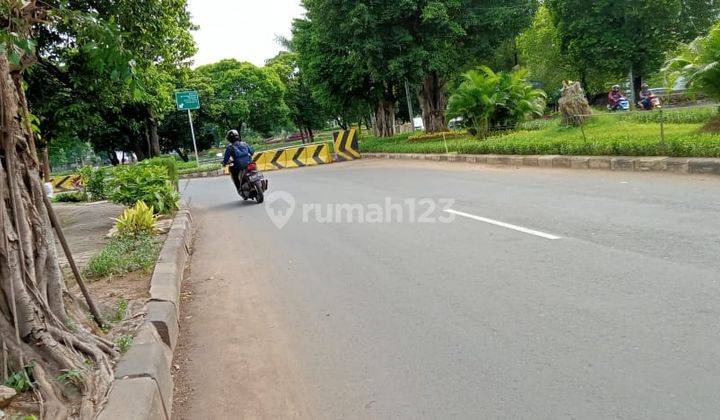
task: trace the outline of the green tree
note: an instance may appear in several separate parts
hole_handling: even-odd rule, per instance
[[[230,59],[199,67],[195,72],[194,82],[210,88],[200,92],[200,99],[203,104],[207,118],[221,127],[234,128],[242,133],[245,128],[252,130],[267,136],[271,135],[277,127],[284,125],[287,120],[288,108],[284,101],[285,87],[277,73],[271,69],[257,67],[250,63]]]
[[[374,113],[373,127],[377,136],[388,136],[394,133],[395,119],[395,109],[400,83],[407,71],[397,64],[395,60],[401,44],[401,35],[385,24],[385,16],[395,14],[398,6],[389,0],[374,2],[353,2],[345,0],[307,0],[302,3],[308,11],[305,19],[294,21],[292,46],[299,56],[299,66],[308,83],[312,86],[315,97],[342,120],[357,122],[364,119],[364,114],[372,109]]]
[[[707,35],[699,37],[694,41],[684,45],[679,50],[678,55],[667,62],[664,70],[685,77],[691,89],[704,94],[716,100],[720,100],[720,22],[712,27]]]
[[[418,66],[413,78],[420,86],[418,95],[425,127],[427,131],[446,131],[445,107],[447,82],[461,69],[469,64],[476,64],[491,59],[494,51],[499,47],[509,42],[509,48],[516,49],[511,40],[530,23],[538,4],[537,0],[512,0],[500,2],[489,0],[484,1],[472,0],[430,0],[426,1],[414,1],[415,5],[399,17],[399,22],[411,37],[403,64],[412,68]]]
[[[296,53],[288,52],[282,52],[266,62],[266,66],[275,71],[286,86],[285,101],[289,110],[289,118],[297,128],[301,131],[303,138],[314,139],[313,131],[324,128],[331,117],[320,101],[316,100],[310,87],[300,70],[297,62],[298,58]]]
[[[186,0],[125,0],[99,3],[89,0],[72,2],[76,14],[51,27],[39,25],[37,29],[38,65],[33,68],[28,77],[30,106],[41,119],[41,127],[48,134],[44,137],[50,141],[59,136],[92,140],[96,149],[107,151],[111,156],[118,147],[135,152],[139,158],[159,154],[158,122],[172,109],[173,80],[189,65],[189,60],[196,51],[190,31],[193,27],[187,9]],[[107,24],[99,29],[87,24],[86,14],[92,14]],[[89,135],[99,130],[104,132],[117,134],[118,138]],[[106,47],[123,53],[109,53]],[[81,21],[70,22],[79,16]]]
[[[529,71],[529,77],[540,84],[547,92],[559,91],[563,81],[573,77],[573,69],[571,64],[561,52],[558,33],[547,6],[540,5],[531,26],[521,33],[517,39],[517,45],[520,55],[520,61]]]
[[[43,31],[50,33],[73,33],[75,37],[62,39],[68,48],[85,49],[88,66],[105,81],[114,75],[131,74],[128,51],[112,37],[104,37],[105,33],[119,35],[115,23],[102,17],[94,10],[88,11],[71,2],[63,2],[62,9],[54,3],[19,0],[0,1],[0,128],[3,134],[0,139],[0,220],[0,302],[0,340],[7,351],[3,361],[17,371],[27,372],[26,366],[31,366],[35,392],[41,397],[41,417],[50,419],[79,418],[95,418],[113,379],[112,359],[119,356],[110,343],[94,334],[87,326],[84,312],[69,294],[60,267],[51,223],[39,170],[34,131],[26,99],[24,74],[34,61],[52,58],[36,53],[33,35]],[[53,380],[64,371],[73,370],[82,384],[80,392]],[[89,44],[88,39],[104,39],[106,43]]]
[[[319,87],[321,97],[334,99],[342,107],[347,107],[350,103],[371,105],[375,112],[376,134],[393,135],[395,107],[398,97],[404,96],[403,86],[406,79],[418,87],[418,94],[426,129],[432,131],[445,130],[446,87],[448,80],[467,64],[492,55],[492,51],[504,40],[511,38],[529,22],[536,4],[535,0],[512,0],[501,3],[490,0],[425,0],[391,1],[305,0],[303,4],[308,11],[306,19],[295,22],[293,43],[300,56],[300,66],[312,84]]]
[[[688,42],[706,33],[720,18],[720,2],[717,0],[681,0],[680,31],[680,37],[683,42]]]
[[[597,0],[590,3],[583,0],[548,0],[547,3],[557,27],[561,50],[573,65],[582,82],[586,87],[588,74],[594,70],[620,75],[626,75],[631,71],[634,76],[633,85],[637,91],[643,78],[659,69],[667,52],[678,42],[682,25],[680,21],[682,6],[682,0]]]

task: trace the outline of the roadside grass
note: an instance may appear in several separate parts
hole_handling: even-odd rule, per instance
[[[177,170],[179,175],[185,175],[194,173],[215,171],[222,168],[221,163],[216,163],[202,164],[199,166],[194,162],[192,162],[192,165],[183,165],[182,169]]]
[[[281,143],[269,144],[261,143],[252,145],[256,152],[276,149],[281,148],[285,148],[303,145],[302,141],[292,141],[294,142]]]
[[[129,350],[133,343],[134,338],[130,335],[122,335],[115,340],[114,343],[116,347],[121,354],[125,354]]]
[[[634,112],[626,114],[616,114],[619,119],[629,121],[640,123],[650,123],[659,124],[662,119],[665,123],[676,124],[705,124],[713,118],[718,116],[718,106],[712,105],[713,106],[691,107],[685,107],[671,108],[660,110]]]
[[[568,155],[611,155],[644,156],[705,157],[720,157],[720,134],[701,132],[702,124],[715,114],[707,112],[701,119],[698,111],[685,114],[681,110],[673,112],[665,111],[665,121],[673,120],[664,126],[665,142],[661,144],[660,124],[652,120],[659,117],[659,113],[637,113],[622,115],[604,115],[592,117],[582,129],[560,125],[558,120],[543,120],[541,128],[525,129],[493,135],[485,140],[469,137],[447,140],[447,151],[464,154]],[[446,153],[446,143],[441,140],[414,142],[408,140],[409,134],[387,138],[364,137],[360,142],[361,152],[374,153]]]
[[[87,196],[81,192],[73,191],[69,192],[64,192],[58,193],[52,198],[52,202],[59,203],[78,203],[87,201]]]
[[[107,277],[113,275],[121,275],[130,272],[140,270],[148,271],[152,269],[156,263],[160,248],[160,244],[152,237],[147,235],[139,235],[137,236],[118,236],[112,237],[101,251],[90,259],[85,270],[85,274],[91,278],[98,278]]]

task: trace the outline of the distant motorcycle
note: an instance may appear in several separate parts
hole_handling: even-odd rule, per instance
[[[244,201],[245,200],[254,199],[259,204],[264,203],[264,194],[268,187],[268,181],[261,172],[257,169],[257,165],[253,162],[248,165],[241,180],[241,185],[240,194]]]
[[[643,100],[639,102],[638,101],[638,105],[641,109],[646,110],[650,110],[657,109],[662,107],[662,103],[660,98],[653,95],[654,96],[650,96],[647,100]]]
[[[616,106],[608,105],[608,110],[611,111],[629,111],[630,109],[630,101],[626,98],[625,97],[621,97],[618,101]]]

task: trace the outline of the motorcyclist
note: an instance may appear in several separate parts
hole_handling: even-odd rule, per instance
[[[223,162],[223,167],[232,162],[230,169],[230,173],[234,184],[239,195],[241,192],[242,180],[245,174],[246,168],[252,161],[252,157],[255,152],[252,146],[241,140],[238,130],[229,130],[225,138],[229,143],[225,151]]]
[[[613,86],[611,91],[608,96],[608,108],[612,110],[617,110],[621,108],[620,102],[625,99],[625,98],[620,89],[620,85],[615,85]]]
[[[647,110],[651,110],[655,107],[656,103],[656,99],[652,92],[651,92],[647,83],[643,83],[641,86],[641,90],[639,94],[640,100],[638,104],[642,109]]]

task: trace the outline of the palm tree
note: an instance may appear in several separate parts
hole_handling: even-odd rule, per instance
[[[702,36],[680,48],[678,55],[667,62],[664,68],[667,74],[676,79],[680,75],[687,80],[689,88],[696,92],[700,92],[716,100],[720,100],[720,22],[711,29],[707,35]]]
[[[482,66],[477,70],[472,70],[463,74],[463,81],[458,88],[450,98],[448,112],[449,118],[462,117],[478,135],[485,138],[491,127],[513,127],[529,115],[541,115],[545,107],[545,92],[535,88],[527,82],[527,72],[523,70],[508,72],[495,72],[486,66]]]

